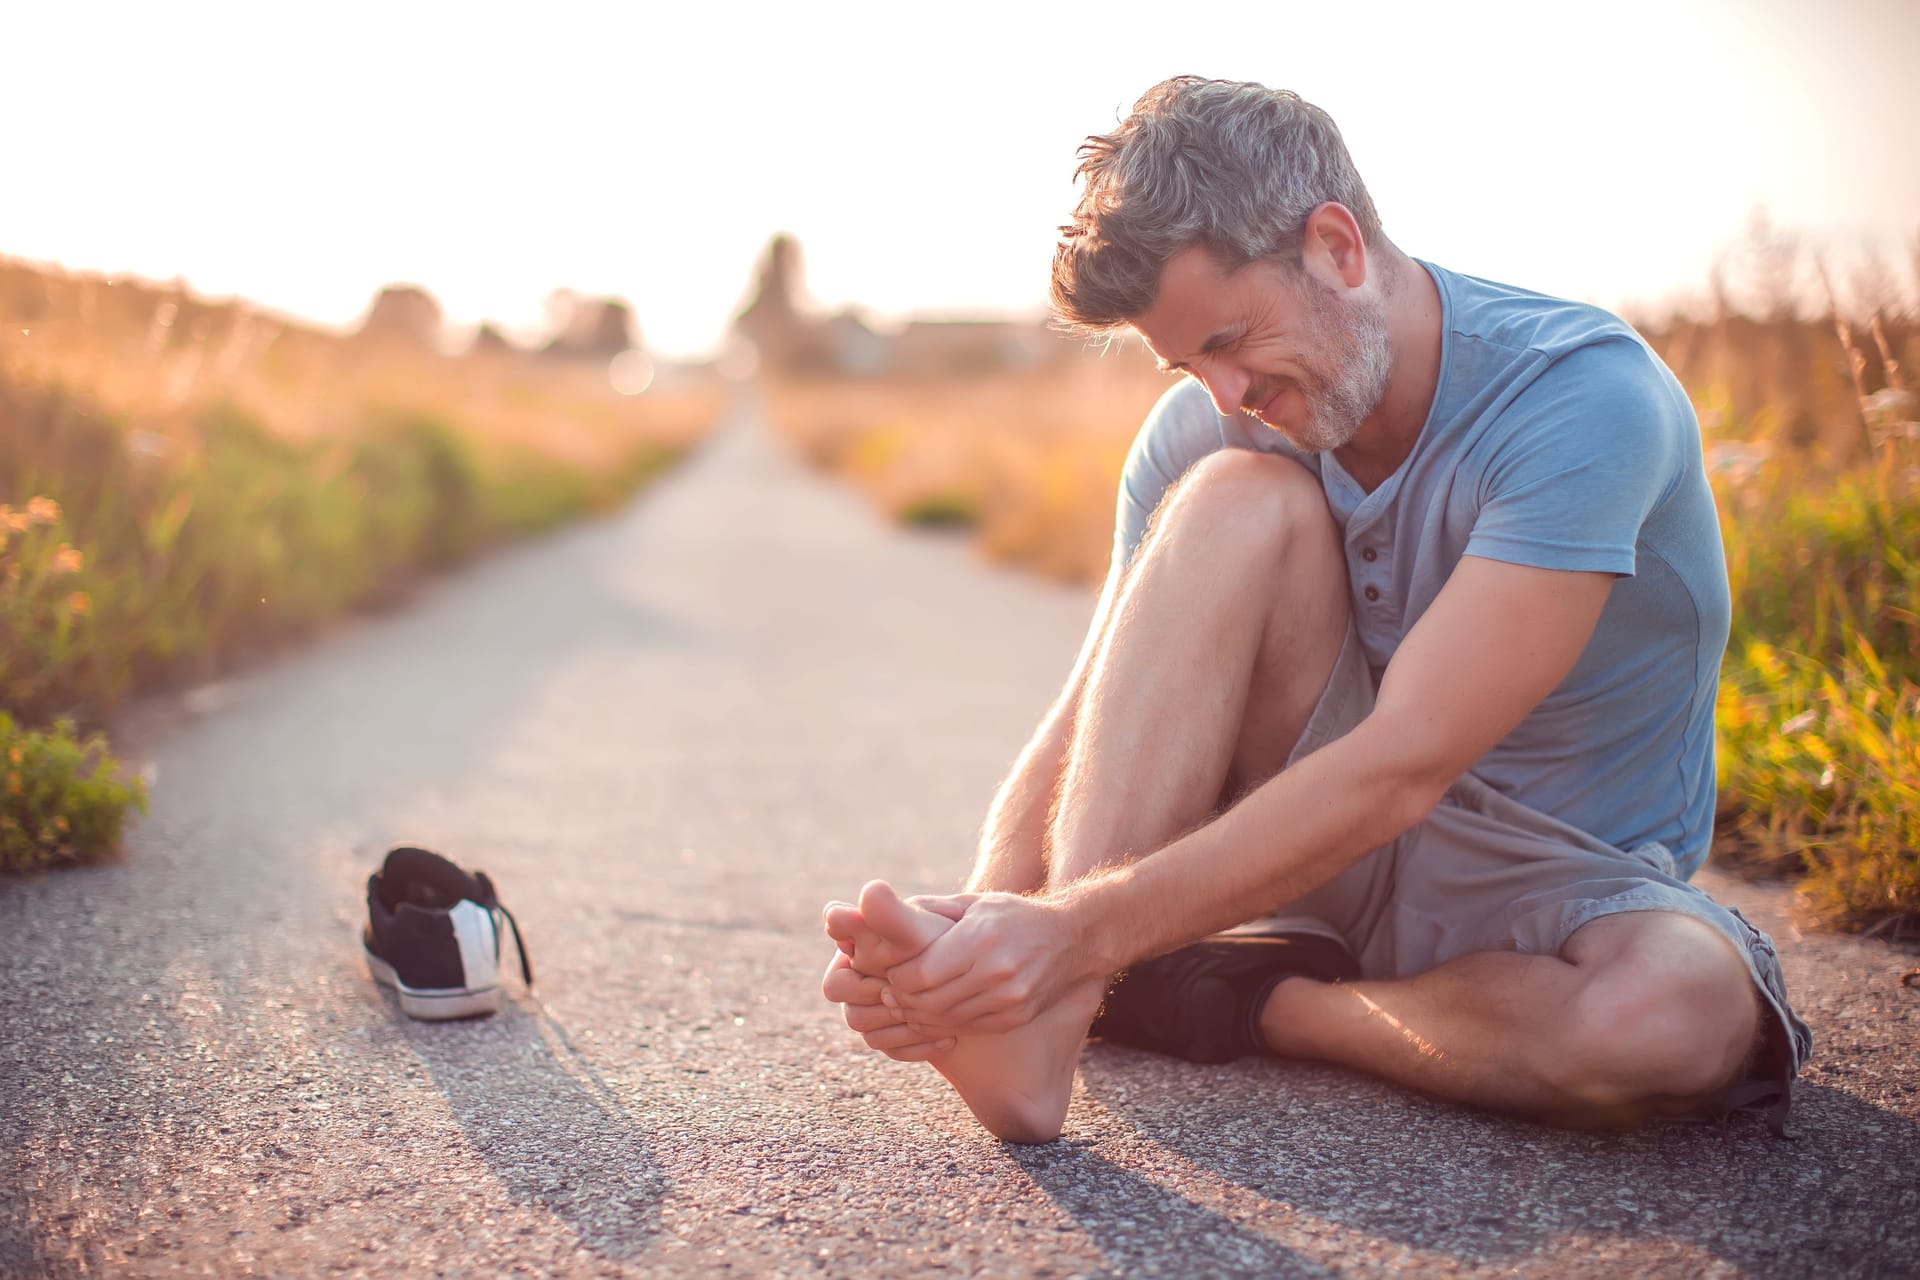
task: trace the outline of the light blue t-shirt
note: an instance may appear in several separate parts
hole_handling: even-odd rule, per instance
[[[1186,380],[1161,397],[1132,447],[1119,491],[1115,563],[1128,562],[1164,492],[1198,459],[1220,448],[1244,448],[1293,456],[1318,475],[1345,540],[1353,614],[1376,684],[1403,637],[1426,610],[1463,555],[1552,569],[1619,574],[1592,639],[1568,677],[1471,770],[1498,790],[1621,849],[1656,840],[1673,852],[1681,877],[1692,875],[1707,855],[1715,804],[1714,711],[1717,679],[1730,621],[1729,591],[1719,526],[1704,470],[1698,424],[1686,394],[1666,367],[1625,322],[1602,310],[1423,265],[1437,284],[1444,312],[1441,366],[1431,411],[1409,458],[1372,493],[1365,493],[1332,455],[1303,454],[1276,431],[1243,414],[1222,418],[1199,383]]]

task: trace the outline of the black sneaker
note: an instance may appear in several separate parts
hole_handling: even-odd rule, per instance
[[[512,925],[523,978],[530,988],[534,978],[514,919],[498,901],[494,886],[483,872],[470,874],[430,850],[401,845],[389,851],[382,869],[368,879],[369,922],[362,941],[373,979],[396,990],[402,1010],[416,1019],[441,1020],[489,1015],[499,1010],[502,994],[499,980],[500,918]]]
[[[1090,1029],[1089,1036],[1203,1063],[1220,1063],[1267,1052],[1257,1021],[1269,993],[1286,977],[1303,976],[1329,982],[1359,978],[1359,965],[1342,940],[1318,927],[1269,932],[1220,934],[1133,966],[1116,981]]]

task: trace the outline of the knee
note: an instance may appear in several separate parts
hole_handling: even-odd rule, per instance
[[[1659,1099],[1702,1099],[1730,1083],[1746,1061],[1759,1026],[1760,1006],[1744,962],[1710,926],[1686,919],[1696,929],[1667,930],[1657,945],[1629,946],[1593,969],[1570,1004],[1554,1053],[1557,1082],[1570,1098],[1602,1107],[1628,1105]]]
[[[1204,542],[1217,552],[1227,546],[1266,552],[1310,550],[1333,554],[1338,552],[1338,535],[1318,479],[1302,464],[1287,457],[1235,448],[1219,450],[1198,461],[1172,489],[1155,516],[1149,538]]]

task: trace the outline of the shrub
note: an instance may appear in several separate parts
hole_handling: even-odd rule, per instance
[[[125,815],[130,808],[146,809],[146,787],[137,779],[123,778],[100,735],[78,738],[70,721],[61,721],[45,732],[22,728],[10,715],[0,711],[0,871],[28,871],[59,864],[95,860],[117,851]]]

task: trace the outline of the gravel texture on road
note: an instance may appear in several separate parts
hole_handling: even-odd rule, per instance
[[[1268,1059],[1209,1069],[1097,1044],[1086,1051],[1065,1138],[1041,1149],[990,1140],[931,1072],[869,1054],[820,999],[820,904],[880,875],[917,892],[955,886],[994,784],[1065,677],[1092,599],[981,564],[958,540],[890,531],[856,499],[806,472],[745,415],[679,473],[622,514],[504,554],[432,590],[405,613],[344,628],[301,655],[199,693],[151,746],[155,802],[121,862],[0,884],[0,1275],[97,1275],[1485,1275],[1889,1276],[1920,1275],[1920,991],[1899,985],[1913,950],[1795,929],[1784,890],[1704,874],[1703,883],[1776,935],[1795,999],[1818,1037],[1786,1142],[1752,1118],[1615,1135],[1557,1131],[1430,1102],[1345,1071]],[[366,877],[395,840],[420,842],[492,874],[527,935],[540,985],[494,1018],[455,1024],[411,1023],[368,978],[359,948]]]

